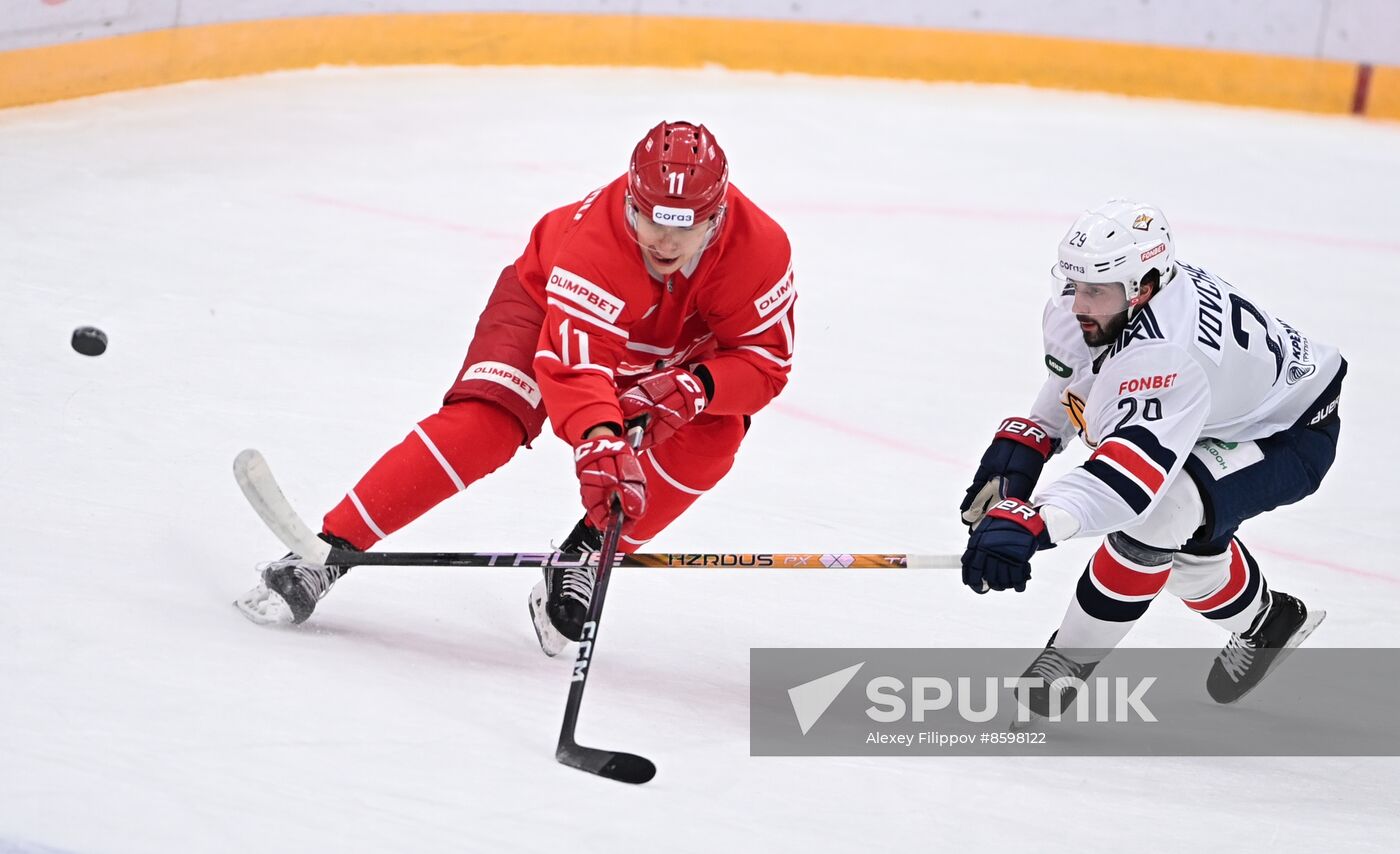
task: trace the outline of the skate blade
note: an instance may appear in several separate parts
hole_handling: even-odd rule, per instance
[[[531,593],[527,603],[529,612],[541,650],[548,657],[554,658],[567,647],[570,642],[552,626],[545,609],[544,581],[540,581]]]
[[[1295,648],[1310,636],[1327,615],[1326,611],[1319,610],[1309,612],[1303,623],[1290,639],[1283,649],[1287,650]],[[1281,653],[1280,659],[1283,657]]]
[[[1283,662],[1303,641],[1307,639],[1318,626],[1326,617],[1327,611],[1309,611],[1303,623],[1274,658],[1268,669],[1255,685],[1228,703],[1228,705],[1237,704],[1261,685],[1270,676],[1274,674]]]
[[[260,583],[232,603],[251,622],[261,625],[290,625],[295,621],[289,607],[281,596]]]

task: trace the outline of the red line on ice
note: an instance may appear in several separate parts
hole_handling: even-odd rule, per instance
[[[888,448],[921,457],[971,473],[976,467],[975,463],[970,464],[967,459],[940,454],[922,445],[865,429],[844,421],[783,402],[777,400],[768,407],[790,417],[805,421]]]
[[[526,238],[525,234],[501,232],[428,216],[403,212],[316,194],[299,193],[294,196],[301,200],[316,204],[364,213],[399,221],[419,224],[446,230],[471,234],[485,238],[523,244]]]
[[[1264,546],[1260,546],[1250,543],[1249,550],[1263,553],[1286,560],[1315,565],[1346,574],[1384,582],[1392,584],[1400,584],[1400,577],[1358,568],[1328,560],[1313,557],[1285,550]],[[1265,578],[1269,575],[1265,568]]]

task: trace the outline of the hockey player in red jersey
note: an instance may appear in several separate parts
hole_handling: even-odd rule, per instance
[[[596,550],[614,495],[626,514],[620,550],[633,552],[659,533],[728,472],[752,417],[784,388],[792,356],[795,293],[788,240],[782,228],[728,181],[728,158],[704,125],[662,122],[636,145],[626,174],[538,221],[521,256],[502,272],[478,322],[463,365],[440,407],[379,460],[323,519],[322,537],[341,547],[365,549],[498,468],[537,438],[547,417],[557,435],[572,446],[585,515],[559,548],[569,553]],[[344,571],[291,556],[264,566],[257,604],[243,609],[256,619],[301,623]],[[531,594],[530,606],[544,651],[553,655],[581,633],[593,585],[592,570],[553,568]],[[640,452],[617,440],[629,420],[650,415]]]
[[[1338,402],[1347,364],[1336,348],[1310,338],[1264,311],[1220,277],[1176,259],[1173,236],[1161,211],[1149,205],[1117,200],[1079,217],[1061,242],[1043,322],[1048,375],[1028,417],[1006,418],[983,457],[960,509],[971,534],[963,559],[963,580],[976,591],[1026,589],[1033,553],[1072,537],[1105,537],[1084,571],[1060,628],[1026,674],[1049,682],[1067,676],[1084,679],[1165,588],[1191,609],[1232,633],[1206,680],[1209,694],[1219,702],[1234,702],[1259,683],[1281,650],[1298,645],[1323,617],[1294,597],[1269,587],[1258,564],[1236,535],[1243,521],[1311,495],[1334,462],[1340,426]],[[1077,433],[1093,451],[1087,462],[1036,490],[1043,464]],[[1046,715],[1050,691],[1038,689],[1028,696],[1031,710]],[[1074,695],[1066,688],[1057,708],[1067,708]]]

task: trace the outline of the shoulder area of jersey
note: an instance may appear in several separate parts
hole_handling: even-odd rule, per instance
[[[1167,351],[1184,354],[1190,351],[1189,333],[1193,331],[1165,317],[1152,306],[1146,306],[1131,319],[1115,341],[1105,349],[1106,360],[1121,362],[1129,358],[1135,359],[1151,354],[1150,358],[1160,358]]]
[[[556,215],[575,223],[601,215],[610,221],[614,219],[609,213],[615,214],[619,221],[624,216],[628,176],[624,174],[591,191],[580,200],[564,205],[551,212],[551,217]]]
[[[732,242],[754,243],[785,252],[790,251],[790,241],[785,229],[769,214],[731,183],[727,189],[725,221],[722,230]]]
[[[1212,288],[1216,300],[1212,300],[1202,290],[1197,278],[1189,274],[1190,268],[1178,262],[1172,266],[1158,285],[1155,292],[1138,313],[1148,313],[1152,334],[1140,336],[1184,345],[1194,338],[1201,323],[1213,319],[1206,315],[1216,314],[1222,306],[1228,311],[1223,291]],[[1202,305],[1203,298],[1210,304]]]
[[[783,231],[782,227],[771,214],[739,188],[731,183],[729,189],[729,195],[727,202],[730,207],[739,210],[747,218],[753,221],[756,227],[765,227]]]

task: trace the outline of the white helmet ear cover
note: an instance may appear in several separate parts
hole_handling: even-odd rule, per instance
[[[1155,206],[1123,200],[1115,200],[1080,215],[1060,243],[1057,271],[1066,278],[1091,283],[1122,283],[1130,303],[1139,298],[1141,281],[1152,270],[1158,270],[1161,282],[1167,282],[1174,266],[1175,253],[1170,228],[1164,215]]]

